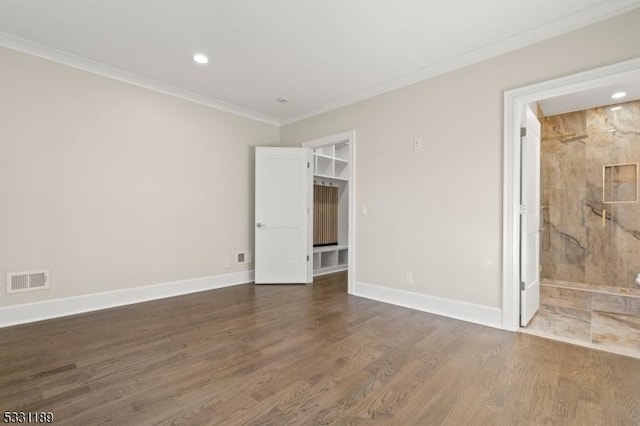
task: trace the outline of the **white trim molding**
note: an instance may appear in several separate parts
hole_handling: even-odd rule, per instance
[[[111,291],[70,297],[18,305],[8,306],[0,308],[0,328],[15,325],[72,315],[149,301],[216,289],[254,282],[254,270],[234,273],[204,277]]]
[[[371,87],[347,97],[300,115],[280,119],[281,126],[290,124],[370,98],[467,66],[520,49],[525,47],[578,29],[632,10],[640,8],[640,0],[622,0],[618,1],[603,2],[595,6],[556,20],[531,30],[493,44],[442,61],[419,69],[408,74]]]
[[[547,98],[569,94],[631,80],[640,80],[640,58],[626,61],[579,73],[510,90],[504,93],[503,178],[503,249],[502,253],[503,281],[502,328],[513,331],[519,329],[520,303],[519,278],[520,260],[520,157],[520,125],[523,121],[523,113],[526,105]]]
[[[6,33],[0,32],[0,45],[5,47],[134,85],[230,113],[276,126],[286,125],[376,96],[476,63],[498,56],[633,10],[640,7],[640,0],[620,0],[603,2],[574,14],[567,16],[493,44],[420,68],[406,74],[357,92],[349,96],[298,115],[279,118],[246,108],[202,95],[145,77],[68,53]]]
[[[196,93],[133,73],[55,49],[5,33],[0,32],[0,46],[4,47],[95,74],[184,100],[275,126],[281,125],[278,118]]]
[[[501,328],[502,313],[501,309],[433,296],[402,290],[385,287],[359,282],[355,282],[353,295],[378,301],[460,320],[495,328]]]

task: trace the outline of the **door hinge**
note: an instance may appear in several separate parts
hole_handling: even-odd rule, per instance
[[[520,207],[520,213],[521,215],[525,213],[526,213],[526,206],[521,204]]]
[[[306,257],[306,258],[307,263],[310,259],[310,257],[308,254]]]
[[[310,166],[310,162],[307,162],[307,167],[309,170]]]
[[[523,291],[525,290],[525,283],[526,282],[522,281],[520,283],[520,290]]]
[[[521,137],[525,137],[527,133],[526,127],[521,127],[520,130],[520,135]]]

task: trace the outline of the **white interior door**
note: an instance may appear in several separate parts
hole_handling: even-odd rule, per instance
[[[312,150],[304,148],[256,147],[255,182],[255,284],[306,283],[312,282],[312,218],[313,186]]]
[[[540,127],[540,123],[531,109],[527,108],[521,134],[521,215],[520,280],[521,284],[520,311],[520,325],[525,327],[538,310],[540,303]]]

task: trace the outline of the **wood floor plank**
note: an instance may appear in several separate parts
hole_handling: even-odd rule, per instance
[[[315,424],[446,425],[640,425],[640,360],[527,335],[502,331],[347,295],[345,272],[321,277],[312,285],[238,286],[13,327],[0,330],[0,409],[23,411],[53,411],[57,425],[147,425],[164,424],[285,425]]]

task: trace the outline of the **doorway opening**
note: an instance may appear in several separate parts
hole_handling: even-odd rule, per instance
[[[355,267],[355,149],[355,131],[348,131],[304,142],[302,146],[313,150],[314,220],[311,224],[313,228],[313,273],[314,277],[339,271],[347,271],[347,286],[349,294],[353,292],[353,282]]]
[[[535,267],[539,284],[540,310],[523,331],[640,357],[637,349],[640,338],[640,285],[635,282],[640,270],[640,209],[638,198],[638,165],[640,158],[640,92],[635,93],[636,87],[640,90],[640,60],[634,60],[505,92],[504,179],[503,327],[514,331],[519,329],[527,293],[521,289],[522,273]],[[526,110],[533,110],[541,122],[541,147],[533,159],[521,145],[520,128],[526,121]],[[522,200],[532,182],[527,182],[527,166],[539,160],[539,206],[524,205]],[[522,245],[527,242],[521,231],[532,208],[540,218],[536,247]],[[612,94],[631,86],[626,97],[610,99]],[[537,250],[538,256],[522,256],[524,250]],[[540,258],[537,265],[527,265],[528,258]],[[608,98],[595,103],[598,96]]]

